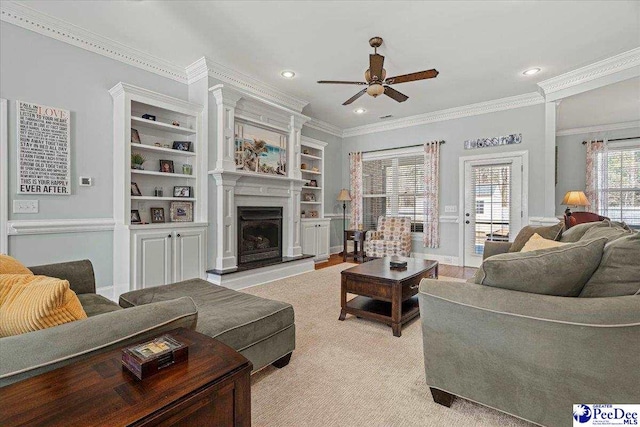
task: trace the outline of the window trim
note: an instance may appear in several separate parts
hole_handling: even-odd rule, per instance
[[[611,208],[607,203],[605,206],[605,201],[608,201],[608,195],[611,193],[616,193],[640,191],[640,187],[635,187],[623,188],[618,186],[614,187],[608,186],[608,165],[605,165],[597,170],[598,174],[604,170],[604,176],[596,181],[595,191],[600,194],[600,205],[595,209],[599,215],[609,216],[611,212],[620,211],[620,217],[623,222],[622,215],[623,206]],[[633,151],[640,150],[640,138],[630,140],[622,141],[606,142],[606,146],[604,150],[596,154],[596,163],[604,160],[600,158],[608,155],[608,153],[613,152]],[[632,227],[636,228],[640,227],[640,220],[638,223],[628,224]],[[599,187],[601,181],[605,183],[606,187]]]

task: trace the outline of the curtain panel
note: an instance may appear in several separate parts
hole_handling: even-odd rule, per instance
[[[432,141],[424,144],[424,186],[425,190],[424,205],[423,241],[424,247],[434,248],[438,248],[440,243],[439,228],[439,173],[440,145],[440,141]]]
[[[362,160],[362,152],[351,152],[349,156],[350,184],[351,205],[350,224],[350,229],[358,229],[359,225],[363,224],[363,219],[362,206],[363,202],[362,167],[363,169]]]
[[[596,140],[587,142],[586,165],[586,189],[585,194],[590,204],[590,211],[600,213],[603,206],[600,199],[599,183],[603,181],[606,177],[606,161],[598,162],[598,156],[606,150],[606,141],[594,141]]]

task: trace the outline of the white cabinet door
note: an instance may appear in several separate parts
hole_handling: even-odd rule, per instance
[[[316,259],[327,259],[329,256],[330,246],[329,242],[330,236],[329,223],[322,223],[318,224],[317,231],[317,246]]]
[[[176,282],[191,279],[204,277],[205,269],[205,229],[187,230],[174,231],[175,247],[174,253],[175,261],[174,279]]]
[[[302,225],[302,253],[308,255],[317,255],[317,223],[303,222]]]
[[[135,245],[135,259],[136,265],[134,267],[136,283],[133,288],[138,289],[167,284],[172,282],[171,248],[172,236],[171,232],[167,231],[157,231],[159,232],[144,233],[136,234]]]

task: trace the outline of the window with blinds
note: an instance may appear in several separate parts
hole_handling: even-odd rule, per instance
[[[378,216],[409,216],[412,220],[412,232],[423,232],[424,208],[424,155],[420,153],[411,155],[363,160],[363,220],[365,229],[376,229]]]
[[[625,222],[636,227],[640,226],[640,146],[635,147],[613,148],[609,147],[603,152],[597,155],[598,178],[596,184],[596,189],[599,194],[599,214],[608,217],[613,220]]]

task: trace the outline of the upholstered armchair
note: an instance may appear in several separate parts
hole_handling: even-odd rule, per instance
[[[371,257],[382,257],[395,255],[409,257],[411,250],[411,217],[391,217],[379,216],[378,221],[377,230],[371,230],[366,232],[364,248],[366,256]]]

